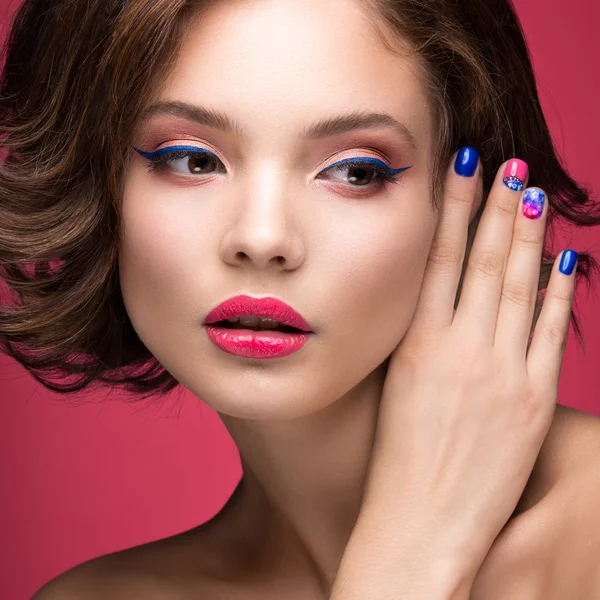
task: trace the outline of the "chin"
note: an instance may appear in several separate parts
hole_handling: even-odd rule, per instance
[[[277,421],[291,420],[304,417],[324,409],[345,393],[343,382],[338,382],[339,391],[331,381],[321,381],[315,377],[308,378],[305,374],[298,373],[294,376],[279,377],[245,371],[237,376],[219,376],[215,369],[211,369],[211,381],[182,381],[183,385],[199,399],[218,413],[241,419]]]

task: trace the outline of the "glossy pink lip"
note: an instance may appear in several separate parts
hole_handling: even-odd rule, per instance
[[[305,332],[289,333],[267,330],[262,331],[229,329],[210,325],[205,325],[208,337],[215,345],[226,353],[246,358],[259,359],[271,359],[285,357],[298,351],[307,343],[312,334]]]
[[[312,333],[311,328],[301,315],[297,313],[294,309],[284,302],[275,298],[270,297],[264,298],[255,298],[245,295],[238,295],[227,300],[220,304],[209,313],[205,319],[203,324],[208,325],[231,318],[236,318],[242,316],[255,316],[277,320],[282,324],[294,327],[303,332]]]

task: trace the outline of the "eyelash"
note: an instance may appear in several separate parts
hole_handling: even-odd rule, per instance
[[[365,185],[352,185],[349,187],[363,188],[370,187],[373,182],[399,184],[401,179],[398,175],[409,168],[392,169],[377,159],[371,158],[365,158],[361,159],[344,159],[325,169],[318,174],[327,172],[331,170],[344,171],[348,168],[360,168],[375,171],[378,176]],[[134,147],[134,150],[151,161],[146,165],[148,172],[159,171],[166,167],[169,162],[187,157],[202,158],[208,158],[222,165],[222,161],[212,153],[204,150],[195,149],[188,147],[175,148],[168,152],[163,152],[166,148],[153,153],[146,153]]]

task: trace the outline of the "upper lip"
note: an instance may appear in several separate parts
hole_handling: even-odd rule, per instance
[[[207,325],[220,321],[243,316],[254,316],[276,320],[282,324],[291,326],[305,332],[312,332],[310,325],[305,321],[303,317],[290,306],[284,302],[274,297],[256,298],[245,295],[238,295],[223,302],[213,309],[206,317],[203,324]]]

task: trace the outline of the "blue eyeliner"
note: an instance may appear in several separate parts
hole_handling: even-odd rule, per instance
[[[166,154],[170,154],[174,152],[185,151],[192,152],[198,154],[208,154],[218,159],[218,157],[213,153],[207,150],[192,146],[179,145],[177,146],[172,146],[163,148],[157,151],[151,153],[145,152],[134,147],[133,148],[134,150],[144,157],[150,160],[153,160],[162,156]]]
[[[350,163],[354,163],[358,162],[363,163],[368,163],[376,165],[380,167],[384,170],[391,175],[395,175],[408,169],[412,167],[412,166],[400,168],[395,170],[390,168],[384,163],[377,159],[369,157],[359,157],[353,158],[344,159],[340,161],[335,163],[326,169],[328,170],[341,164]]]
[[[138,153],[152,162],[148,165],[151,170],[163,162],[169,161],[169,158],[160,159],[162,157],[173,155],[173,159],[183,158],[190,155],[195,156],[209,156],[220,162],[220,159],[213,153],[205,149],[192,146],[180,145],[163,148],[157,151],[149,153],[134,147],[132,148]],[[378,159],[370,157],[354,157],[341,160],[331,165],[321,172],[326,172],[332,169],[338,168],[342,165],[347,164],[352,167],[360,168],[370,164],[379,175],[381,180],[393,183],[399,183],[394,177],[398,174],[411,168],[413,165],[396,169],[391,169],[382,161]]]

